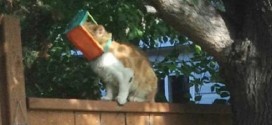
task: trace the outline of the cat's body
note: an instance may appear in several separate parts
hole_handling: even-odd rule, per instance
[[[132,70],[134,74],[133,80],[131,84],[128,89],[129,93],[128,98],[126,98],[130,101],[145,102],[153,102],[155,101],[155,97],[157,90],[157,77],[150,64],[147,58],[141,50],[134,46],[126,43],[121,43],[113,41],[109,47],[109,51],[119,60],[121,61],[124,66],[124,67],[128,68]],[[106,32],[106,31],[103,26],[86,23],[84,27],[87,27],[87,29],[94,37],[99,43],[103,47],[107,45],[108,40],[112,38],[111,33]]]
[[[105,52],[107,53],[104,53],[99,57],[94,60],[90,61],[91,66],[94,72],[95,73],[100,77],[103,82],[104,83],[108,83],[105,85],[107,93],[106,96],[105,96],[100,99],[105,100],[111,100],[116,99],[119,104],[124,104],[127,102],[127,98],[129,94],[129,89],[133,81],[133,77],[134,75],[132,70],[128,68],[125,68],[123,64],[111,53],[109,52]]]

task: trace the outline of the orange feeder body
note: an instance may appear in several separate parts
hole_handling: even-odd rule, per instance
[[[68,39],[72,42],[74,46],[82,52],[85,57],[89,60],[91,60],[101,55],[102,55],[103,51],[102,47],[98,44],[98,43],[91,35],[83,26],[79,26],[77,27],[76,27],[67,33],[67,35]]]
[[[103,54],[103,49],[99,44],[93,37],[85,28],[83,25],[86,21],[89,14],[87,11],[80,11],[73,20],[68,28],[66,32],[67,37],[73,45],[83,53],[84,57],[85,57],[89,60],[93,60],[94,58],[98,57]]]

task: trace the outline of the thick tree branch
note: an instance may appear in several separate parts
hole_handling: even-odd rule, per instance
[[[224,52],[225,49],[230,46],[233,42],[230,36],[229,32],[223,19],[220,14],[216,11],[214,7],[204,3],[198,3],[197,5],[192,3],[187,2],[184,0],[150,0],[150,3],[156,8],[160,15],[162,19],[163,19],[170,24],[177,30],[181,33],[185,34],[185,35],[198,44],[212,55],[216,57],[219,61],[223,61],[225,59],[226,55]]]

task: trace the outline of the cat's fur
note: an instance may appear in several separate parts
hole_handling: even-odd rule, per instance
[[[134,75],[132,70],[128,68],[125,68],[123,64],[110,52],[105,52],[107,53],[104,53],[99,57],[94,60],[90,61],[91,66],[94,72],[95,73],[100,77],[103,82],[104,83],[108,83],[105,85],[107,93],[106,96],[105,96],[100,99],[107,100],[112,100],[115,98],[119,104],[124,104],[127,102],[127,98],[129,94],[129,89],[128,89],[131,84],[133,80],[133,75]]]
[[[150,64],[148,59],[141,50],[140,50],[136,47],[130,44],[126,43],[121,43],[113,41],[109,48],[109,51],[112,52],[115,57],[122,62],[123,65],[128,68],[133,70],[134,74],[133,81],[130,86],[127,86],[130,88],[127,88],[129,92],[128,99],[129,101],[146,102],[153,102],[155,101],[155,97],[157,90],[157,77]],[[96,25],[89,23],[85,23],[84,26],[93,37],[98,41],[101,46],[105,46],[107,41],[112,38],[112,35],[106,31],[102,25]]]

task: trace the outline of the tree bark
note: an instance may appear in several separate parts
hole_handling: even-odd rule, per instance
[[[226,56],[223,54],[225,48],[229,47],[233,42],[231,38],[227,27],[221,15],[217,12],[215,8],[208,4],[200,2],[203,0],[199,0],[199,3],[196,5],[185,0],[150,0],[152,4],[158,11],[162,19],[163,19],[171,25],[178,31],[185,35],[198,44],[205,50],[209,52],[215,57],[223,61]]]
[[[272,97],[271,99],[272,91],[272,53],[271,49],[272,45],[272,9],[271,5],[268,0],[257,0],[244,3],[245,5],[239,7],[244,11],[244,15],[241,20],[243,21],[237,29],[241,29],[239,33],[237,31],[235,41],[230,50],[229,55],[228,61],[221,65],[223,73],[232,96],[231,99],[231,103],[233,108],[234,120],[235,125],[272,125]]]
[[[218,14],[211,6],[204,4],[196,5],[192,5],[184,0],[150,0],[152,4],[158,11],[161,17],[181,33],[186,35],[216,58],[220,64],[222,76],[226,80],[226,84],[230,91],[231,95],[231,104],[233,112],[233,125],[272,125],[272,48],[272,0],[223,0],[226,10],[223,16]]]

